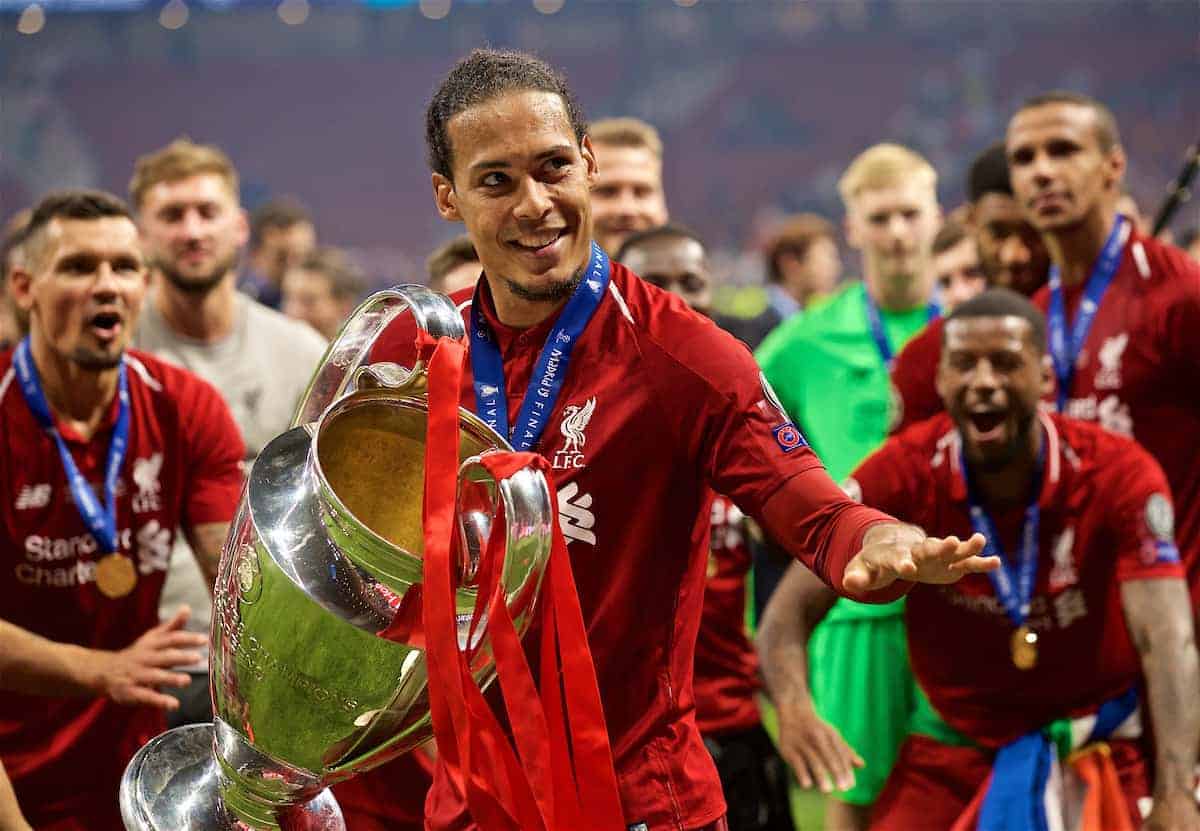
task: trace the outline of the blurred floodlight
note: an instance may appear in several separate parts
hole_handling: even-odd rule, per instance
[[[564,7],[565,0],[533,0],[533,6],[539,13],[550,15],[559,11]]]
[[[422,15],[429,19],[436,20],[445,18],[449,13],[451,5],[451,0],[420,0],[419,7]]]
[[[680,7],[689,8],[695,6],[698,2],[698,0],[674,0],[675,4]]]
[[[17,29],[19,33],[26,35],[33,35],[38,33],[44,28],[45,22],[45,13],[42,7],[35,3],[22,10],[17,22]]]
[[[168,30],[178,30],[188,22],[189,12],[187,5],[181,0],[171,0],[162,7],[159,16],[159,23]]]
[[[306,22],[310,13],[310,3],[306,0],[282,0],[277,7],[277,13],[280,19],[286,24],[296,26]]]

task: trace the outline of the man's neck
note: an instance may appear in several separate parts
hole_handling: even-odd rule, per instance
[[[103,421],[116,393],[119,367],[99,370],[85,368],[69,358],[57,354],[38,337],[31,337],[31,352],[42,386],[43,392],[52,411],[57,417],[85,440],[90,440]]]
[[[1087,279],[1106,242],[1115,222],[1116,211],[1113,206],[1095,208],[1083,220],[1071,227],[1048,232],[1043,237],[1053,262],[1058,268],[1063,285],[1070,286],[1082,283]]]
[[[928,304],[931,298],[932,285],[929,277],[925,274],[884,276],[867,272],[864,277],[865,286],[871,297],[882,310],[894,312],[908,311]]]
[[[182,336],[205,343],[216,342],[228,336],[233,330],[236,313],[236,298],[235,273],[231,270],[220,282],[206,293],[192,293],[179,288],[164,278],[160,279],[154,300],[155,306],[170,329]]]
[[[1035,420],[1024,447],[1009,463],[999,470],[985,471],[971,470],[971,480],[983,501],[985,506],[1004,509],[1027,504],[1031,497],[1031,489],[1040,489],[1040,479],[1035,481],[1043,439],[1041,424]]]

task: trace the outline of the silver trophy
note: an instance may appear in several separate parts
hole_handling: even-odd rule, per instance
[[[422,581],[422,512],[427,411],[424,368],[368,363],[369,350],[382,330],[400,314],[411,313],[419,327],[436,336],[462,337],[462,317],[447,297],[419,286],[406,286],[374,294],[357,309],[328,350],[290,429],[266,446],[254,464],[220,562],[211,633],[211,687],[215,723],[181,727],[154,738],[129,762],[120,787],[121,812],[128,831],[185,831],[283,829],[341,831],[345,823],[328,787],[416,748],[432,737],[425,655],[420,648],[378,635],[404,613],[411,589]],[[470,412],[460,409],[456,603],[459,643],[481,688],[496,675],[484,624],[469,632],[476,596],[473,582],[501,503],[504,511],[506,552],[500,579],[517,632],[526,631],[551,547],[551,493],[543,474],[527,467],[498,482],[479,463],[480,453],[511,449],[505,440]]]

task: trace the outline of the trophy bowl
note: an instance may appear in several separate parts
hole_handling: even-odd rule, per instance
[[[368,299],[348,322],[316,375],[328,404],[309,395],[298,410],[298,421],[320,407],[320,418],[289,429],[266,446],[253,465],[223,552],[214,596],[210,678],[215,722],[170,730],[144,746],[127,767],[119,792],[123,818],[130,831],[197,831],[213,829],[343,829],[341,813],[327,787],[412,750],[432,737],[421,616],[425,439],[428,414],[423,369],[362,365],[372,340],[399,312],[411,307],[420,327],[435,314],[461,327],[461,318],[444,296],[405,288]],[[459,409],[460,463],[458,470],[455,595],[458,641],[476,683],[485,688],[496,675],[484,617],[471,629],[477,596],[474,579],[497,517],[503,514],[505,551],[499,582],[518,633],[527,630],[551,547],[551,487],[539,471],[526,467],[497,482],[479,461],[481,454],[511,450],[506,441],[470,412]],[[377,314],[382,301],[394,314]],[[345,341],[354,340],[349,360]]]

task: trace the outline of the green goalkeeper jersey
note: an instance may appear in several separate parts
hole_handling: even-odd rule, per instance
[[[842,482],[886,437],[897,412],[887,367],[872,334],[866,310],[865,289],[862,282],[852,282],[829,298],[780,324],[762,343],[755,356],[782,403],[836,482]],[[880,317],[894,356],[930,319],[927,305],[899,312],[880,309]],[[830,619],[898,614],[902,608],[902,601],[881,605],[858,604],[842,599],[829,614]]]

